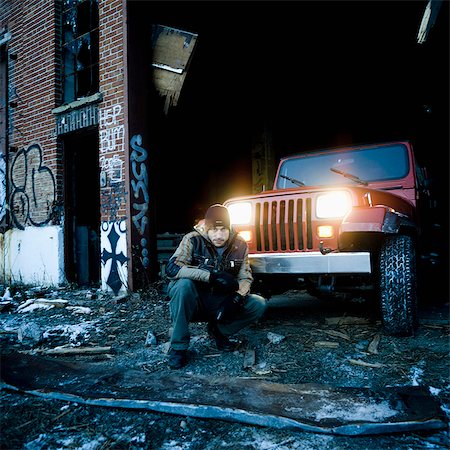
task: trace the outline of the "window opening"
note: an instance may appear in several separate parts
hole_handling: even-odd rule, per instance
[[[78,99],[98,92],[99,84],[99,25],[98,0],[63,0],[63,57],[64,103],[68,103]]]

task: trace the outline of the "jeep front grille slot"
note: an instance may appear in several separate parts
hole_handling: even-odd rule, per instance
[[[255,204],[255,229],[256,247],[257,251],[287,251],[304,250],[306,240],[306,248],[311,249],[313,244],[312,241],[312,198],[307,198],[305,202],[301,199],[279,200],[268,201]],[[305,219],[305,228],[302,220]]]
[[[283,199],[280,203],[280,216],[279,220],[280,224],[280,237],[281,241],[280,246],[281,250],[286,250],[286,232],[285,228],[286,218],[286,210],[285,205],[286,207],[286,203]]]
[[[311,198],[307,198],[306,201],[306,214],[307,244],[307,248],[310,249],[312,248],[312,233],[311,212]]]
[[[261,219],[261,205],[260,203],[256,203],[255,208],[255,231],[257,247],[257,251],[261,251],[261,231],[260,227]]]
[[[303,200],[298,198],[297,203],[297,225],[298,245],[298,249],[302,250],[303,248],[304,250],[303,233],[303,225],[302,221],[303,213]]]
[[[276,251],[278,250],[277,235],[277,229],[276,225],[277,221],[277,202],[272,202],[271,209],[271,221],[272,241],[272,249]]]
[[[293,251],[295,247],[294,232],[293,215],[294,217],[294,202],[293,200],[289,200],[288,205],[288,227],[289,245],[289,249]]]
[[[264,250],[268,251],[269,250],[270,250],[269,240],[268,219],[268,209],[269,205],[268,203],[264,203],[263,214],[263,226],[264,246]]]

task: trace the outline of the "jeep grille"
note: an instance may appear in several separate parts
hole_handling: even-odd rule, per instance
[[[312,220],[311,216],[312,206],[312,198],[305,199],[277,200],[261,202],[256,203],[255,208],[255,228],[257,251],[293,251],[297,250],[312,249],[313,245],[312,232]],[[305,217],[305,223],[302,222]]]

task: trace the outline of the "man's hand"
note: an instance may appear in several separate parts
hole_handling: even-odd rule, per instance
[[[232,303],[237,306],[235,307],[241,308],[243,307],[246,301],[246,297],[243,296],[237,292],[236,292],[234,296],[232,298]]]
[[[219,292],[228,293],[234,292],[239,289],[239,285],[237,281],[234,276],[224,271],[211,271],[209,280],[213,287],[217,289]]]
[[[238,312],[244,307],[246,301],[246,297],[245,297],[240,294],[236,292],[235,294],[231,295],[224,300],[221,305],[217,312],[216,319],[217,322],[221,322],[232,321],[235,317]]]

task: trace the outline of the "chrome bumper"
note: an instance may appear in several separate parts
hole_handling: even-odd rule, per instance
[[[276,274],[314,274],[365,273],[371,273],[370,253],[366,252],[360,252],[332,253],[323,255],[319,252],[306,252],[302,253],[286,253],[252,254],[249,255],[249,262],[254,273]]]

